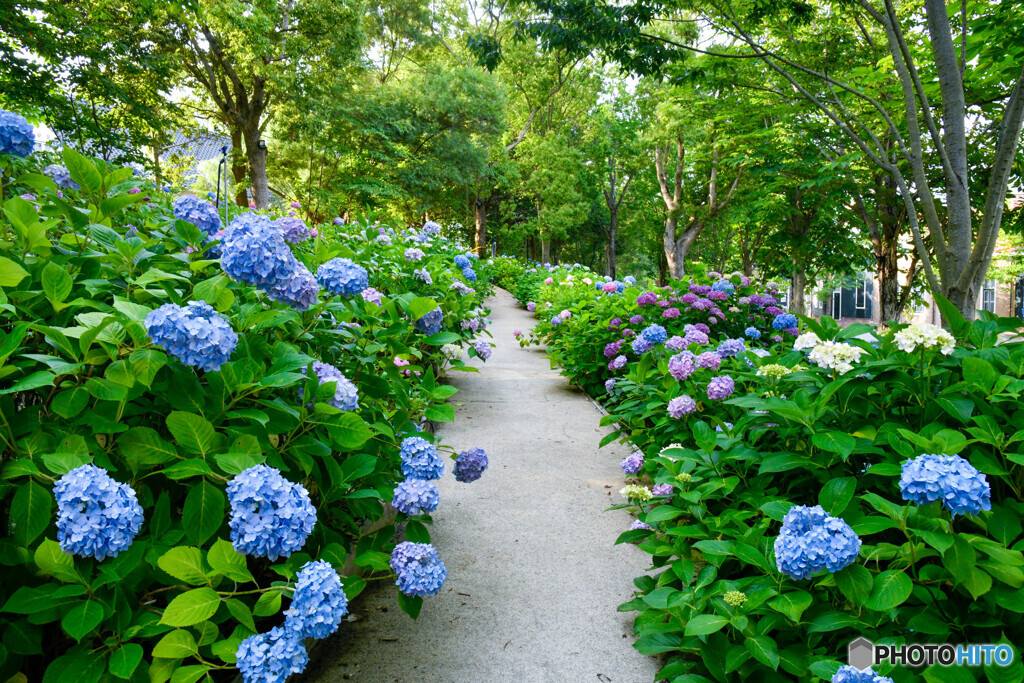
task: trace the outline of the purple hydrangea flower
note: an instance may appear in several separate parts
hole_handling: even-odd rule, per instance
[[[473,343],[473,347],[479,357],[484,361],[488,360],[491,356],[493,350],[491,344],[483,340],[479,340]]]
[[[422,333],[428,336],[439,333],[443,327],[443,313],[440,308],[436,308],[421,316],[415,323],[415,327]]]
[[[639,520],[635,520],[630,527],[629,530],[651,530],[652,528],[647,524]]]
[[[629,324],[637,325],[643,323],[644,319],[642,315],[637,314],[632,316],[629,320]]]
[[[606,393],[611,393],[614,389],[616,385],[616,379],[612,378],[605,381],[605,387]]]
[[[679,381],[685,381],[696,371],[697,367],[694,362],[692,354],[687,352],[683,352],[673,356],[669,359],[668,366],[669,372],[673,378]]]
[[[641,335],[635,338],[632,343],[632,349],[636,354],[641,355],[651,349],[653,345]]]
[[[718,370],[721,364],[721,358],[716,352],[705,352],[696,357],[696,363],[697,367],[715,370]]]
[[[526,306],[526,309],[530,312],[534,312],[536,308],[536,303],[534,302],[528,302]]]
[[[608,327],[611,328],[617,328],[621,325],[623,321],[619,318],[614,318],[609,322]]]
[[[628,360],[625,355],[619,355],[609,362],[608,366],[610,370],[614,371],[620,369],[626,365]]]
[[[617,355],[621,349],[622,341],[618,340],[619,341],[612,342],[606,345],[604,349],[604,354],[606,358],[611,358]]]
[[[727,339],[721,342],[718,347],[717,350],[718,355],[723,358],[732,357],[736,356],[744,352],[746,348],[744,340],[739,338],[734,339]]]
[[[358,390],[354,384],[344,376],[342,372],[332,365],[318,361],[313,361],[313,370],[320,385],[332,382],[336,383],[335,395],[328,400],[329,404],[338,409],[345,411],[353,411],[358,409]]]
[[[374,288],[370,287],[365,289],[360,293],[364,301],[380,306],[382,305],[382,294]]]
[[[282,217],[277,219],[273,222],[275,226],[281,233],[285,241],[291,244],[296,244],[308,240],[311,236],[310,229],[302,219],[295,217]]]
[[[679,419],[683,416],[691,413],[696,410],[696,403],[693,398],[687,395],[683,395],[670,400],[667,407],[667,411],[670,416],[675,419]]]
[[[50,177],[59,188],[70,190],[80,190],[79,185],[72,180],[69,170],[65,167],[57,164],[49,164],[44,169],[44,173]]]
[[[636,298],[636,303],[641,306],[651,305],[658,301],[658,296],[655,292],[651,291],[647,291]]]
[[[658,484],[653,486],[652,491],[652,495],[657,496],[662,496],[669,495],[673,494],[674,490],[674,485],[667,483],[662,484]]]
[[[623,472],[628,475],[635,475],[641,470],[644,464],[644,457],[639,453],[633,453],[622,461],[621,461],[620,466]]]
[[[621,333],[622,337],[626,338],[627,337],[631,337],[635,335],[635,333],[632,329],[628,328],[624,328]]]
[[[415,263],[423,259],[426,255],[424,251],[418,248],[410,248],[405,250],[404,254],[404,258],[406,261]]]
[[[460,453],[456,459],[453,470],[457,481],[466,483],[470,483],[481,478],[483,472],[487,469],[489,462],[486,452],[481,448],[472,448]]]
[[[685,338],[677,335],[674,335],[666,341],[665,346],[666,350],[671,351],[680,351],[686,348],[687,343]]]
[[[666,319],[673,319],[678,318],[681,314],[679,309],[675,307],[665,308],[661,316]]]
[[[312,306],[318,303],[319,286],[313,274],[301,263],[297,263],[296,268],[291,275],[276,283],[267,290],[268,297],[275,301],[281,301],[300,311],[308,310]]]
[[[708,399],[713,400],[723,400],[732,395],[735,389],[735,384],[733,379],[727,375],[715,377],[710,381],[707,390]]]

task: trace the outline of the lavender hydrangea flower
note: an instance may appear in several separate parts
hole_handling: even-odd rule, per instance
[[[51,178],[58,187],[67,190],[80,190],[79,185],[71,178],[69,170],[65,167],[57,164],[49,164],[44,169],[44,173]]]
[[[724,358],[737,356],[738,354],[743,353],[746,349],[745,343],[743,339],[737,338],[735,339],[727,339],[722,341],[717,348],[717,352],[720,357]]]
[[[672,495],[675,489],[675,488],[672,484],[668,483],[658,484],[653,486],[652,491],[652,495],[657,496]]]
[[[453,468],[455,477],[458,482],[470,483],[481,478],[483,472],[487,469],[489,462],[486,452],[481,448],[472,448],[460,453],[457,457]]]
[[[415,263],[423,259],[426,255],[424,251],[418,248],[410,248],[405,250],[404,254],[404,258],[406,261]]]
[[[441,230],[441,225],[436,222],[428,219],[423,225],[420,231],[420,234],[430,237],[439,234]]]
[[[696,370],[697,366],[694,362],[692,355],[686,352],[682,352],[671,357],[668,363],[668,369],[671,376],[678,381],[684,381],[690,377]]]
[[[894,683],[893,678],[882,676],[874,672],[872,667],[862,671],[850,665],[842,665],[831,679],[830,683]]]
[[[337,383],[334,396],[328,399],[328,403],[339,410],[348,411],[354,411],[358,409],[358,390],[354,384],[344,376],[340,370],[332,365],[318,361],[313,361],[313,369],[320,385],[332,382]]]
[[[5,110],[0,109],[0,154],[9,154],[22,157],[27,157],[33,153],[35,141],[33,126],[22,116]]]
[[[431,481],[416,479],[407,479],[396,487],[392,502],[395,509],[407,515],[415,515],[432,512],[438,507],[440,500],[437,486]]]
[[[639,453],[633,453],[622,461],[621,461],[620,466],[623,472],[628,475],[633,475],[638,473],[642,468],[644,464],[644,457]]]
[[[365,268],[346,258],[337,257],[330,260],[320,266],[316,273],[316,277],[322,287],[332,294],[347,297],[351,297],[359,294],[368,287],[368,274]]]
[[[635,520],[628,529],[632,531],[637,530],[651,530],[652,527],[645,523],[639,520]]]
[[[667,411],[670,416],[675,419],[679,419],[684,415],[690,414],[696,410],[696,403],[693,398],[687,395],[683,395],[670,400],[667,407]]]
[[[308,240],[311,236],[310,229],[302,219],[295,217],[288,216],[276,219],[273,224],[280,232],[285,241],[291,244],[296,244]]]
[[[92,464],[84,464],[70,471],[57,480],[53,488],[58,510],[57,536],[61,549],[67,554],[94,558],[100,562],[107,557],[116,557],[118,553],[131,545],[143,522],[143,513],[135,492],[130,486],[112,479],[106,471]]]
[[[899,485],[903,499],[922,505],[938,501],[953,514],[977,514],[983,510],[991,510],[991,489],[986,477],[962,457],[955,455],[933,454],[924,454],[903,463]]]
[[[283,237],[266,216],[254,213],[244,213],[236,217],[224,230],[221,237],[221,267],[235,281],[267,289],[292,276],[298,263]]]
[[[484,361],[488,360],[491,356],[493,350],[491,344],[483,340],[479,340],[473,343],[473,347],[479,357]]]
[[[686,348],[687,342],[685,338],[678,335],[674,335],[665,342],[665,348],[669,351],[680,351]]]
[[[619,355],[610,361],[608,365],[609,369],[613,371],[618,370],[625,366],[628,361],[627,357],[624,355]]]
[[[325,638],[337,630],[343,617],[348,613],[347,597],[343,589],[338,573],[330,563],[322,560],[306,562],[299,572],[289,609],[285,611],[285,629],[299,638]]]
[[[526,304],[526,308],[528,312],[534,312],[536,308],[536,303],[531,301]]]
[[[231,541],[238,553],[276,560],[280,556],[286,557],[301,549],[316,523],[316,512],[305,488],[284,478],[276,468],[261,464],[243,471],[228,482],[226,489],[231,509],[229,524]]]
[[[733,394],[735,387],[734,380],[728,375],[714,377],[709,383],[707,390],[707,395],[709,400],[724,400]]]
[[[443,313],[440,308],[436,308],[426,313],[415,322],[415,327],[422,333],[429,336],[441,332],[443,325]]]
[[[853,563],[859,553],[862,541],[844,520],[828,515],[820,505],[812,507],[794,506],[785,516],[782,529],[774,544],[778,570],[794,579],[807,579],[823,568],[834,573]]]
[[[275,627],[268,632],[251,636],[240,643],[236,652],[237,667],[245,683],[284,683],[292,674],[304,672],[309,660],[304,644],[294,633],[283,627]]]
[[[696,362],[697,367],[715,370],[718,370],[721,364],[721,358],[716,352],[705,352],[696,357]]]
[[[361,295],[364,301],[369,303],[373,303],[378,306],[382,305],[382,294],[374,288],[369,287],[361,292]]]
[[[276,283],[267,290],[268,297],[275,301],[280,301],[300,311],[305,311],[318,303],[319,286],[315,277],[303,264],[299,263],[291,275]]]
[[[414,277],[419,280],[428,285],[433,284],[433,280],[430,272],[425,269],[416,269],[413,273]]]
[[[629,324],[637,325],[643,323],[644,319],[642,315],[633,315],[629,320]]]
[[[651,349],[653,345],[646,339],[642,336],[637,336],[632,343],[632,349],[637,355],[641,355]]]
[[[238,337],[229,324],[211,307],[203,301],[191,301],[184,307],[170,303],[150,312],[143,321],[146,331],[153,343],[164,348],[169,354],[187,365],[209,371],[216,371],[229,360],[238,343]]]
[[[447,571],[435,548],[429,544],[414,543],[406,541],[397,545],[391,554],[390,565],[397,577],[396,584],[402,593],[412,596],[433,596],[439,591],[447,577]]]
[[[402,460],[401,471],[407,479],[435,480],[440,478],[444,471],[444,463],[438,454],[435,446],[422,437],[414,436],[403,439],[399,453]]]
[[[605,387],[606,393],[610,393],[615,389],[616,383],[616,379],[612,378],[605,381]]]

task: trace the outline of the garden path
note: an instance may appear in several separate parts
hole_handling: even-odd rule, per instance
[[[439,428],[444,443],[460,450],[480,445],[488,452],[491,467],[473,484],[456,483],[446,459],[446,474],[439,483],[442,504],[434,514],[432,539],[448,569],[448,580],[438,595],[427,599],[415,623],[398,606],[391,582],[375,582],[352,605],[361,620],[343,623],[337,635],[322,643],[304,680],[419,683],[576,682],[650,683],[659,667],[657,659],[638,654],[632,647],[632,614],[617,612],[617,606],[631,598],[632,579],[644,572],[647,555],[629,545],[613,545],[616,537],[632,523],[626,511],[603,512],[610,504],[622,502],[618,492],[624,481],[618,462],[630,452],[620,445],[597,449],[607,429],[598,427],[600,411],[553,369],[542,350],[520,348],[513,336],[513,329],[529,330],[533,320],[506,291],[499,290],[491,302],[495,350],[486,363],[473,359],[480,373],[452,373],[451,383],[458,387],[455,422]]]

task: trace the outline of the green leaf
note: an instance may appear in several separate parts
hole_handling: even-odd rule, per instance
[[[436,422],[453,422],[455,418],[454,406],[443,404],[429,406],[424,415],[427,419]]]
[[[235,581],[242,582],[253,582],[254,578],[247,568],[246,558],[235,550],[231,543],[223,539],[217,539],[208,552],[207,560],[213,571]]]
[[[178,458],[178,452],[174,445],[160,437],[156,430],[148,427],[132,427],[118,437],[117,444],[121,454],[124,458],[132,472],[136,474],[151,467],[162,465]]]
[[[336,416],[327,428],[332,441],[338,449],[348,450],[357,448],[373,437],[373,433],[366,423],[358,414],[351,412],[346,412]]]
[[[830,515],[839,516],[847,507],[854,497],[856,481],[853,477],[844,477],[830,480],[822,489],[819,494],[819,503]]]
[[[424,343],[435,346],[440,346],[446,344],[459,342],[460,336],[452,332],[442,331],[428,336],[422,340]]]
[[[873,579],[869,570],[860,564],[853,564],[834,574],[837,586],[840,590],[851,602],[860,607],[864,605],[871,593],[873,585]]]
[[[673,520],[686,512],[681,509],[667,504],[663,504],[655,507],[647,513],[644,518],[645,523],[653,525],[660,522]]]
[[[186,497],[183,512],[183,524],[188,539],[197,545],[203,545],[220,527],[224,520],[225,496],[218,487],[205,480],[190,489]]]
[[[210,618],[215,614],[221,602],[221,598],[212,588],[204,587],[185,592],[172,600],[165,610],[160,623],[175,627],[191,626]]]
[[[57,312],[62,308],[61,304],[65,301],[72,291],[74,280],[65,268],[50,261],[43,270],[41,280],[44,293]]]
[[[53,386],[53,382],[55,378],[55,374],[50,371],[37,371],[25,377],[0,391],[0,395],[27,391],[48,386]]]
[[[194,637],[188,630],[176,629],[167,633],[154,647],[152,653],[154,657],[173,659],[182,659],[198,653],[198,647]]]
[[[102,177],[93,162],[83,155],[70,148],[65,146],[62,153],[64,164],[67,168],[73,181],[86,191],[90,193],[97,193],[102,188]]]
[[[19,284],[29,273],[17,263],[6,257],[0,257],[0,286],[5,287],[13,287]]]
[[[975,600],[991,590],[992,586],[992,579],[989,574],[977,567],[973,567],[969,576],[964,579],[961,583],[970,593]]]
[[[177,411],[172,411],[166,419],[168,429],[174,437],[178,445],[191,452],[205,456],[213,451],[216,439],[216,433],[211,423],[201,416],[193,413]]]
[[[206,573],[203,563],[202,552],[200,548],[188,546],[173,547],[163,554],[157,561],[158,567],[173,577],[191,585],[201,585],[206,583]]]
[[[423,604],[423,596],[409,596],[399,591],[398,596],[399,607],[412,618],[417,619]]]
[[[225,600],[225,604],[230,614],[244,627],[255,633],[257,629],[256,628],[252,613],[248,606],[240,600],[233,598],[229,598]]]
[[[170,683],[196,683],[202,679],[211,670],[211,666],[198,664],[200,665],[190,665],[176,668],[170,679]]]
[[[61,626],[66,633],[77,641],[81,641],[87,635],[99,626],[103,619],[104,613],[103,607],[95,600],[88,599],[69,611],[61,620]]]
[[[143,656],[143,648],[139,645],[135,643],[125,643],[111,653],[109,660],[108,667],[111,674],[119,678],[127,680],[131,679],[134,672],[140,663]]]
[[[18,487],[11,504],[10,521],[15,541],[21,546],[28,546],[44,531],[50,522],[53,497],[50,491],[32,479]]]
[[[839,454],[844,461],[849,457],[856,445],[856,439],[847,433],[836,431],[826,431],[813,434],[812,439],[812,443],[819,448],[823,450]]]
[[[265,617],[275,615],[280,611],[282,596],[280,590],[272,590],[262,594],[256,603],[253,609],[254,616],[261,617]]]
[[[55,395],[51,403],[51,409],[66,420],[78,416],[88,403],[89,397],[88,392],[82,387],[74,387],[60,392]]]
[[[716,434],[704,421],[697,421],[691,427],[695,441],[700,449],[710,454],[716,447]]]
[[[776,671],[780,661],[777,649],[777,645],[773,639],[768,636],[753,636],[745,639],[745,645],[747,649],[756,660]]]
[[[957,584],[962,584],[969,580],[977,562],[976,551],[962,535],[956,535],[952,544],[943,554],[943,563],[953,576]]]
[[[63,552],[58,543],[50,539],[44,539],[37,548],[34,555],[35,563],[42,573],[52,576],[66,583],[83,583],[82,579],[76,570],[71,556]]]
[[[871,593],[864,605],[871,610],[884,611],[895,608],[907,600],[912,591],[913,583],[909,577],[901,571],[893,570],[887,570],[876,575],[874,581]]]
[[[785,615],[795,622],[799,622],[803,612],[812,604],[812,598],[811,594],[805,591],[799,591],[782,594],[768,602],[768,606]]]
[[[417,297],[409,303],[409,316],[415,320],[418,320],[428,313],[438,308],[437,302],[432,299],[424,297]]]
[[[729,623],[729,618],[720,615],[700,614],[686,621],[685,636],[700,636],[710,634],[718,631]]]

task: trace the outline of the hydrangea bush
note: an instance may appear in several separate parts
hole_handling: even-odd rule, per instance
[[[617,285],[582,269],[524,264],[518,279],[522,303],[535,302],[537,326],[521,343],[543,342],[564,373],[605,405],[613,431],[604,441],[626,440],[643,453],[622,463],[630,483],[621,493],[639,519],[618,540],[635,544],[651,556],[651,571],[635,580],[637,594],[620,609],[635,612],[636,649],[667,658],[657,680],[738,682],[747,680],[916,681],[1024,680],[1019,634],[1024,632],[1024,418],[1024,346],[1017,331],[1021,322],[985,314],[970,325],[941,299],[949,330],[927,325],[897,325],[885,330],[796,317],[783,309],[777,288],[736,274],[719,276],[695,267],[687,278],[664,289]],[[1017,648],[1012,667],[909,668],[884,665],[866,674],[844,666],[847,643],[861,635],[876,643],[1003,642]],[[666,328],[668,342],[635,348],[632,338],[654,324]],[[563,309],[573,314],[552,327],[548,319]],[[681,315],[665,318],[664,311],[676,307]]]
[[[233,680],[239,671],[247,681],[282,680],[306,667],[308,644],[335,631],[349,604],[374,576],[396,581],[401,607],[414,616],[447,575],[437,554],[414,553],[397,574],[391,567],[398,523],[410,543],[429,544],[430,492],[416,494],[417,509],[395,510],[403,469],[402,442],[413,436],[424,443],[414,469],[426,479],[443,472],[440,452],[459,457],[421,425],[454,420],[453,388],[440,381],[446,372],[466,370],[465,350],[489,335],[482,327],[463,330],[457,321],[479,319],[490,280],[489,264],[473,262],[479,278],[470,284],[452,259],[466,251],[444,238],[355,221],[317,226],[231,206],[225,226],[223,209],[192,195],[176,197],[133,173],[75,153],[32,153],[30,127],[17,117],[0,117],[4,247],[0,259],[0,436],[3,452],[1,496],[8,532],[0,543],[0,679],[55,682]],[[479,474],[481,461],[470,459],[458,468],[464,478]],[[424,255],[412,263],[405,258],[408,237]],[[427,334],[413,323],[426,317],[433,321]],[[394,247],[376,241],[384,233]]]

